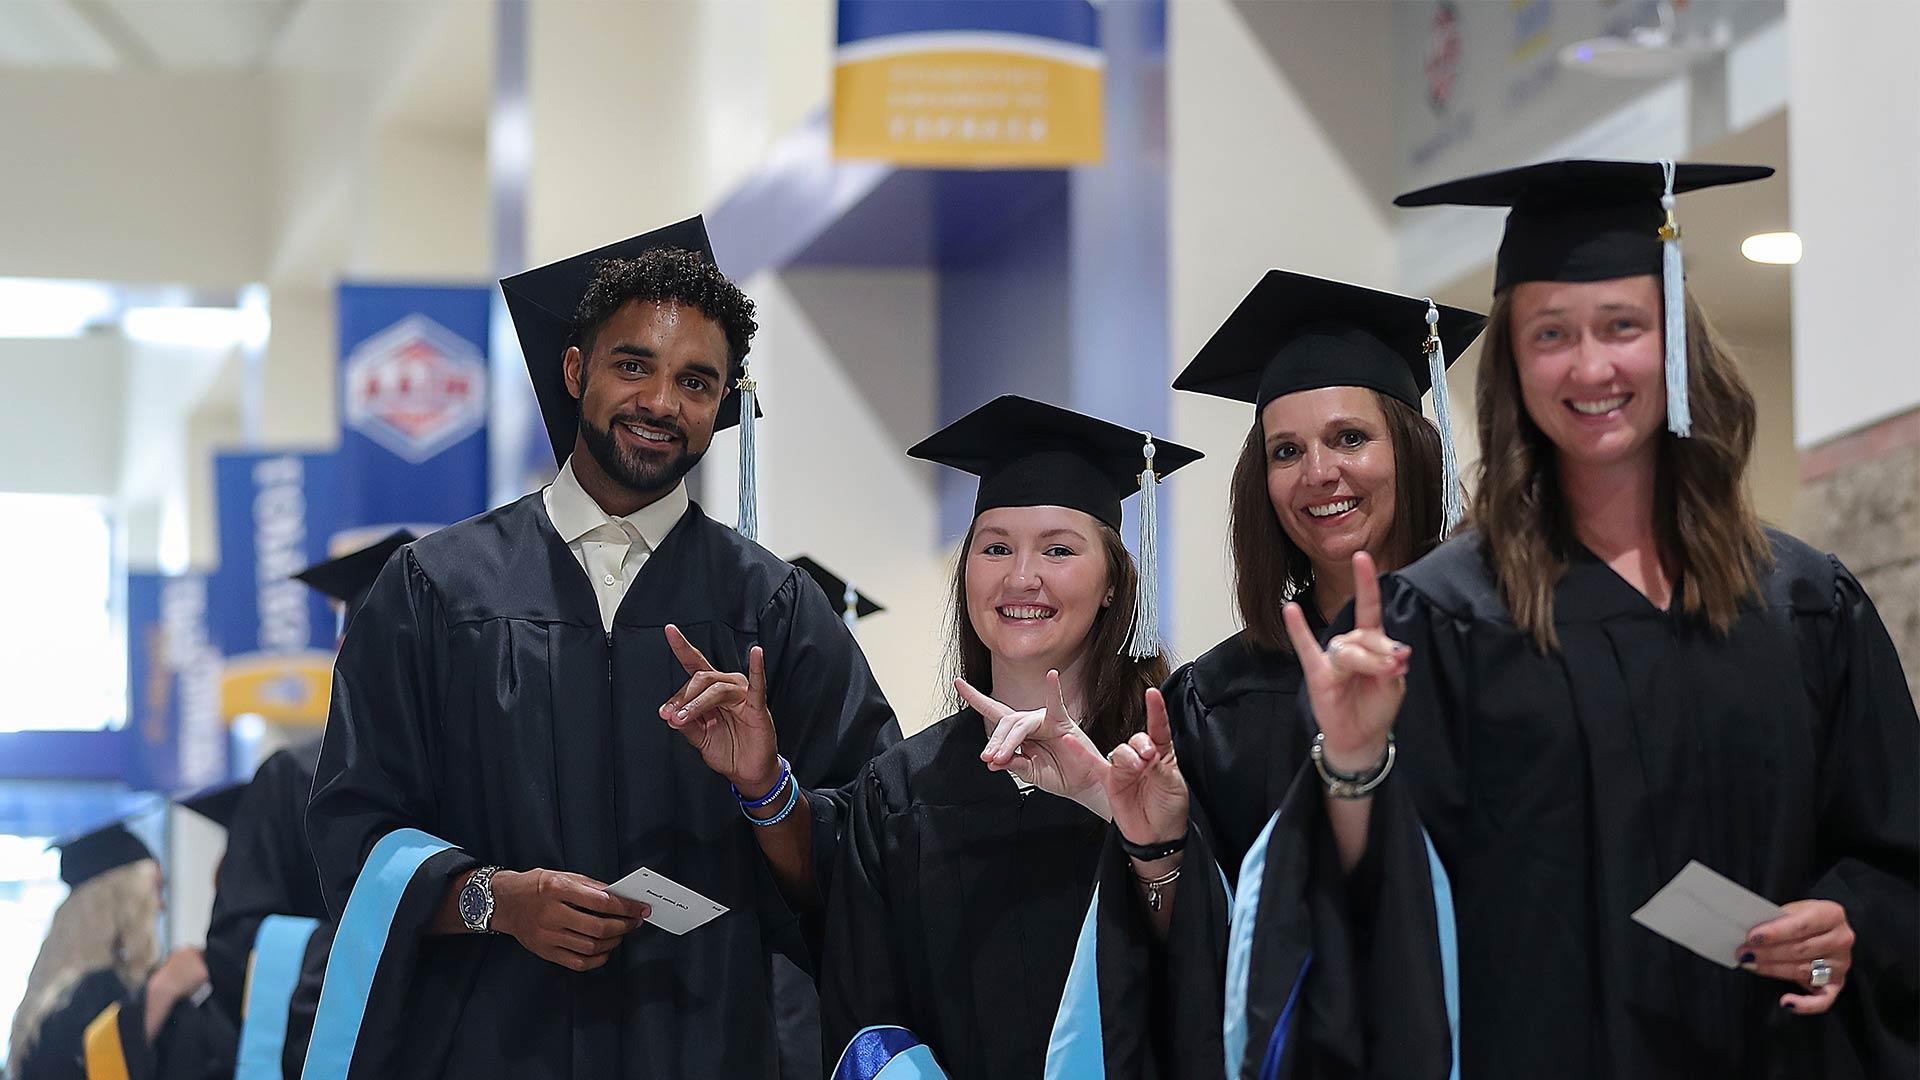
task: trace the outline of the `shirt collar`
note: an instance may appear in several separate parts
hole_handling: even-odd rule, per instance
[[[663,497],[623,518],[608,514],[580,485],[569,458],[545,493],[545,503],[554,528],[564,542],[571,544],[595,529],[610,524],[631,535],[636,533],[650,550],[656,550],[689,508],[689,498],[683,480]]]

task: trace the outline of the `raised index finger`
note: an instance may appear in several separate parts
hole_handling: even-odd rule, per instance
[[[1375,565],[1369,552],[1362,550],[1356,552],[1353,557],[1355,622],[1355,629],[1378,630],[1381,625],[1381,607],[1380,594]]]
[[[955,678],[954,683],[957,691],[964,702],[982,716],[983,720],[990,724],[995,723],[1012,710],[973,687],[963,678]]]
[[[1309,680],[1332,678],[1331,666],[1307,623],[1299,603],[1290,601],[1283,608],[1283,621],[1298,661]]]
[[[1172,747],[1172,739],[1169,719],[1163,696],[1159,689],[1150,687],[1145,692],[1146,732],[1153,744],[1165,751],[1170,751]]]
[[[693,645],[675,625],[667,624],[664,629],[667,641],[676,658],[690,675],[704,671],[717,670],[698,648]]]

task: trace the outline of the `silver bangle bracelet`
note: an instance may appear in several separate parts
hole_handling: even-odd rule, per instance
[[[1316,770],[1326,787],[1327,794],[1335,799],[1352,800],[1367,797],[1378,787],[1391,772],[1397,757],[1397,748],[1393,735],[1389,733],[1386,749],[1381,759],[1371,768],[1361,773],[1345,774],[1334,770],[1325,760],[1323,733],[1316,733],[1310,749],[1310,756]]]

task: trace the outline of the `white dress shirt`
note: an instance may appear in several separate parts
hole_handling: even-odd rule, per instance
[[[598,601],[604,629],[610,633],[616,612],[638,570],[687,511],[690,501],[683,482],[655,502],[623,518],[609,515],[581,486],[568,459],[553,483],[543,491],[543,501],[549,519],[586,574]]]

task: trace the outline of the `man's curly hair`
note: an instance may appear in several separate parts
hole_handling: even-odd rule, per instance
[[[738,287],[699,253],[684,249],[653,249],[632,258],[615,258],[598,261],[574,317],[574,343],[590,355],[596,334],[614,314],[630,301],[674,302],[694,308],[720,325],[726,338],[729,355],[728,382],[737,376],[757,329],[754,304]]]

